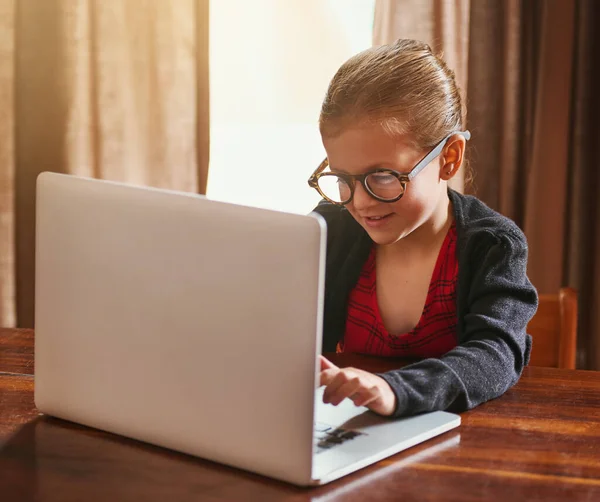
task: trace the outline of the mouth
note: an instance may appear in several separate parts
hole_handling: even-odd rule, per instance
[[[383,225],[390,219],[393,214],[394,213],[390,213],[386,215],[363,217],[367,226],[372,227],[378,227]]]
[[[377,221],[388,217],[391,216],[392,213],[388,213],[390,214],[378,216],[365,216],[365,219]]]

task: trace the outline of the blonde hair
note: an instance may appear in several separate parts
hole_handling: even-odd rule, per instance
[[[401,39],[393,44],[370,48],[352,57],[341,66],[331,81],[322,105],[319,121],[322,136],[335,136],[348,126],[363,123],[378,123],[391,135],[408,133],[419,148],[431,147],[453,132],[463,130],[463,111],[459,88],[456,83],[454,73],[441,58],[434,55],[427,44],[415,40]]]

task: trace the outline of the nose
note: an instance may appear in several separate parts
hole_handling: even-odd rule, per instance
[[[359,211],[363,211],[380,203],[370,195],[362,185],[363,184],[356,182],[352,203],[355,209]]]

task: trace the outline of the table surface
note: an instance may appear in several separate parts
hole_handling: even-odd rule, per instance
[[[462,425],[456,429],[323,487],[300,488],[225,466],[41,415],[36,410],[33,401],[33,332],[26,330],[0,330],[0,490],[2,501],[81,501],[120,500],[219,501],[227,500],[254,501],[340,501],[434,500],[453,501],[487,500],[600,501],[600,372],[594,372],[527,367],[519,383],[503,396],[462,414]],[[399,361],[357,356],[329,356],[337,363],[379,372],[399,365]]]

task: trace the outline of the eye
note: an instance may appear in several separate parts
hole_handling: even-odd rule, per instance
[[[369,175],[368,180],[369,184],[382,186],[394,184],[398,184],[398,180],[393,174],[385,173],[373,173]]]

